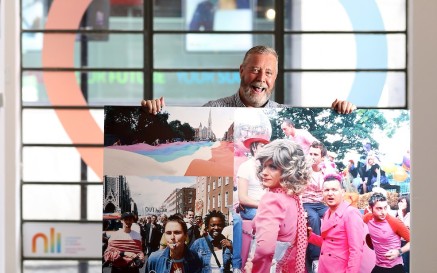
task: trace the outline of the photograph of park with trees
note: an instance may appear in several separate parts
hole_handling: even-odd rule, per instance
[[[308,148],[311,143],[299,143],[303,140],[317,140],[323,143],[327,150],[324,160],[335,164],[335,169],[350,183],[346,183],[346,195],[351,197],[359,208],[364,209],[367,205],[367,200],[373,187],[377,186],[389,192],[389,203],[393,208],[397,208],[397,196],[410,194],[410,116],[408,110],[389,110],[359,109],[348,115],[340,115],[328,108],[299,108],[257,109],[235,109],[234,138],[235,143],[234,174],[238,169],[239,165],[250,157],[250,151],[244,144],[245,140],[254,136],[271,141],[278,139],[289,138]],[[379,180],[377,185],[375,167],[380,170]],[[368,175],[371,171],[375,176]]]

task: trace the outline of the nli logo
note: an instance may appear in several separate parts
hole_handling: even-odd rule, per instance
[[[32,253],[36,253],[37,251],[37,242],[42,240],[44,248],[44,253],[60,253],[61,251],[61,233],[56,233],[55,235],[55,230],[52,226],[52,228],[50,228],[50,232],[49,236],[43,233],[38,233],[33,236],[32,241]],[[50,244],[50,248],[49,250],[49,246]]]

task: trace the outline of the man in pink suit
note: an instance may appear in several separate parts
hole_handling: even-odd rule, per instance
[[[359,273],[362,256],[364,243],[363,235],[364,229],[364,225],[361,214],[358,209],[343,201],[344,190],[341,183],[341,176],[336,174],[325,175],[325,180],[323,184],[323,197],[325,202],[329,208],[322,219],[321,232],[320,236],[310,232],[308,242],[321,247],[321,251],[319,261],[318,273]]]

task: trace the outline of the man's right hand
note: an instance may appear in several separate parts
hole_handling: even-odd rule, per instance
[[[310,237],[312,232],[312,228],[308,226],[307,227],[307,237],[309,238]]]
[[[156,115],[159,111],[160,112],[163,107],[165,107],[165,104],[164,97],[162,97],[158,99],[148,100],[142,100],[141,102],[141,106],[147,109],[149,113]]]

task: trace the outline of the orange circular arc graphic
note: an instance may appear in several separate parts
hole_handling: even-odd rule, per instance
[[[87,102],[83,96],[74,71],[55,72],[51,71],[43,71],[43,77],[48,97],[52,105],[59,106],[87,106]],[[89,110],[69,110],[55,109],[56,113],[62,124],[65,130],[71,139],[73,145],[88,143],[95,144],[101,144],[103,141],[103,133],[91,114]],[[70,68],[74,68],[74,49],[76,34],[67,33],[59,34],[44,33],[42,53],[42,67]],[[82,17],[92,0],[54,0],[51,6],[47,19],[45,29],[50,30],[62,30],[78,29]],[[77,147],[78,152],[86,164],[102,179],[103,175],[103,148],[89,148]]]

